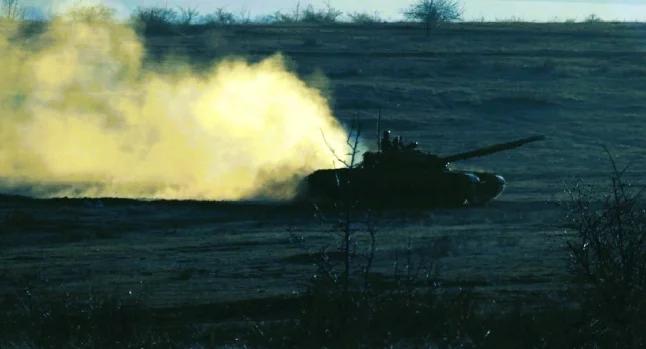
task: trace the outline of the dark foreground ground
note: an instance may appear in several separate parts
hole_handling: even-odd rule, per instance
[[[418,27],[396,25],[379,27],[237,27],[146,38],[151,63],[167,54],[187,55],[198,66],[232,55],[258,60],[279,51],[291,60],[294,68],[304,79],[327,90],[337,116],[343,121],[362,120],[368,134],[381,107],[385,126],[409,140],[417,139],[424,150],[447,154],[535,134],[547,135],[546,141],[455,166],[490,170],[503,174],[510,184],[500,199],[484,207],[456,210],[387,210],[370,219],[377,228],[377,250],[373,271],[387,278],[408,256],[427,267],[430,277],[443,289],[467,289],[487,309],[519,308],[534,309],[562,300],[569,281],[562,220],[564,192],[577,178],[592,184],[604,183],[611,168],[600,145],[606,145],[622,165],[632,164],[626,175],[635,183],[643,185],[646,96],[646,26],[627,24],[463,24],[444,28],[428,39]],[[289,317],[296,309],[290,309],[289,297],[297,297],[315,272],[318,253],[323,247],[333,251],[340,243],[329,222],[320,222],[311,206],[257,203],[144,202],[121,200],[34,200],[0,196],[0,295],[18,295],[27,289],[54,297],[67,294],[84,300],[87,295],[138,296],[148,308],[184,314],[196,323],[230,327],[241,322]]]
[[[0,211],[5,218],[2,236],[2,290],[9,290],[23,280],[29,284],[42,282],[59,289],[74,292],[144,292],[151,305],[162,307],[202,304],[282,296],[301,292],[305,283],[316,271],[317,254],[324,248],[334,251],[340,244],[333,222],[319,222],[312,208],[301,205],[226,203],[147,202],[108,200],[50,200],[36,201],[12,198],[0,202]],[[391,273],[397,260],[402,265],[408,253],[432,267],[433,278],[449,287],[476,287],[482,295],[503,302],[527,301],[538,295],[548,295],[563,289],[566,253],[560,229],[556,224],[559,217],[556,204],[539,202],[515,203],[500,201],[485,207],[460,210],[410,211],[386,211],[370,219],[377,227],[377,252],[375,270],[386,275]],[[357,224],[365,219],[357,215]]]
[[[210,338],[215,343],[234,343],[236,337],[254,328],[256,322],[269,323],[292,318],[301,312],[302,297],[313,276],[321,272],[317,265],[323,250],[327,250],[337,271],[342,271],[342,259],[336,252],[341,242],[333,219],[340,216],[333,210],[323,212],[330,220],[322,222],[313,208],[305,205],[254,203],[148,202],[122,200],[35,200],[3,196],[0,200],[0,213],[4,218],[0,238],[2,246],[0,285],[5,303],[27,307],[27,318],[49,316],[56,319],[70,313],[98,312],[99,318],[111,323],[133,318],[139,321],[142,312],[171,327],[200,328],[198,339]],[[521,202],[499,201],[485,207],[459,210],[386,210],[368,218],[364,213],[357,213],[354,224],[360,225],[367,220],[376,226],[377,246],[372,272],[374,279],[406,283],[395,288],[429,287],[453,294],[467,291],[469,300],[489,313],[514,309],[526,314],[556,305],[568,307],[566,255],[562,229],[557,224],[561,216],[559,207],[553,202]],[[138,306],[136,314],[121,315],[112,308],[103,309],[104,301],[134,303]],[[359,233],[355,261],[359,267],[365,265],[368,247],[365,233]],[[48,330],[53,326],[46,321],[35,327]],[[78,303],[82,310],[70,310]]]

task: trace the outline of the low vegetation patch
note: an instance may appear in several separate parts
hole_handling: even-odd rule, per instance
[[[576,299],[580,304],[585,320],[581,325],[580,331],[586,333],[586,339],[589,347],[617,348],[638,348],[646,346],[646,258],[646,207],[642,199],[643,189],[635,188],[622,179],[626,169],[620,171],[611,157],[613,171],[610,180],[610,187],[605,190],[590,186],[578,185],[570,191],[571,198],[568,218],[570,239],[568,245],[571,255],[572,272],[575,279],[574,287]]]
[[[189,329],[168,322],[157,318],[154,312],[146,308],[141,300],[134,296],[119,297],[91,294],[81,298],[67,294],[59,294],[43,289],[25,287],[17,294],[0,297],[0,324],[0,347],[7,348],[164,348],[185,348],[184,340]]]

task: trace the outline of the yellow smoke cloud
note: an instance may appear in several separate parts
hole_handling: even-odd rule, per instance
[[[294,180],[317,168],[332,166],[333,157],[321,133],[333,149],[344,149],[347,134],[333,117],[325,97],[287,70],[279,54],[254,65],[241,60],[226,60],[203,72],[189,71],[165,73],[142,67],[144,48],[136,34],[129,26],[101,18],[72,20],[60,18],[52,21],[45,33],[29,40],[16,40],[14,24],[2,23],[0,40],[0,191],[28,188],[36,196],[64,196],[231,200],[264,196],[284,198],[294,194]]]

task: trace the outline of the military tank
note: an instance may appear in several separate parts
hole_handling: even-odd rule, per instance
[[[378,152],[367,152],[363,154],[363,161],[355,166],[337,169],[324,169],[315,171],[306,178],[302,198],[310,202],[321,204],[332,204],[350,201],[367,206],[394,207],[457,207],[482,205],[498,197],[504,190],[506,183],[502,176],[494,173],[454,169],[451,164],[455,162],[488,155],[499,152],[516,148],[532,142],[543,140],[545,136],[535,136],[504,143],[496,144],[474,150],[448,156],[440,156],[417,150],[417,143],[404,144],[399,137],[392,139],[389,130],[383,133]]]

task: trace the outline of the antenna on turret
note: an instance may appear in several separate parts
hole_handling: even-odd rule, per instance
[[[381,107],[379,107],[378,112],[378,116],[377,133],[377,137],[376,137],[378,148],[378,152],[381,152],[381,122],[382,112]]]

